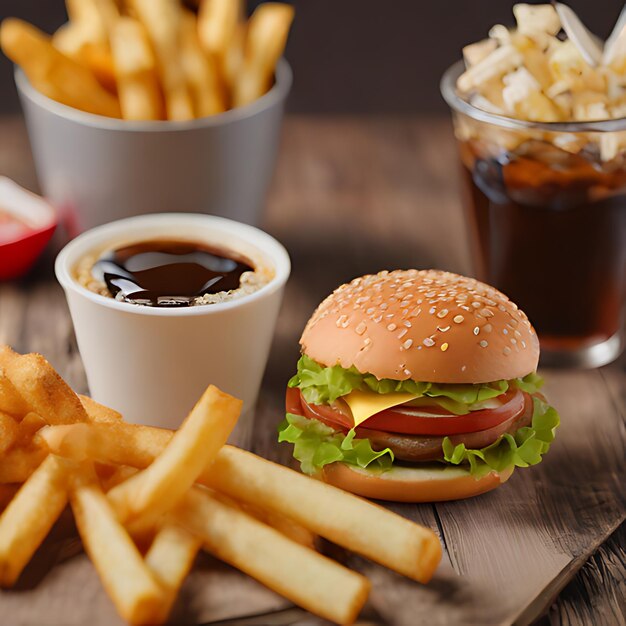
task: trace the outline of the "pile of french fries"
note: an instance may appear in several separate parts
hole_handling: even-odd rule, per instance
[[[199,550],[203,550],[241,570],[298,605],[330,621],[347,625],[355,620],[366,600],[371,585],[365,577],[316,552],[315,539],[318,535],[418,581],[427,583],[441,559],[441,547],[435,533],[370,502],[225,443],[241,410],[241,402],[210,385],[177,431],[124,423],[120,414],[84,396],[76,395],[41,354],[17,354],[7,347],[0,348],[0,509],[0,586],[12,587],[69,502],[84,547],[119,614],[131,624],[164,624]]]
[[[284,50],[294,13],[291,5],[269,2],[258,6],[249,19],[245,18],[243,0],[201,0],[197,13],[183,6],[181,0],[65,0],[69,20],[51,37],[26,22],[12,18],[5,19],[0,30],[0,43],[5,54],[23,69],[32,85],[47,96],[66,105],[96,114],[130,120],[186,120],[213,115],[252,102],[267,92],[273,84],[275,67]]]

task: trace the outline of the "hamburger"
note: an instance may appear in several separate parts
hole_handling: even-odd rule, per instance
[[[538,464],[549,448],[560,418],[539,391],[543,382],[536,372],[539,356],[538,338],[526,315],[500,291],[477,280],[438,270],[398,270],[359,277],[339,287],[320,304],[306,325],[300,341],[302,352],[295,375],[289,380],[286,398],[286,417],[279,428],[279,441],[291,443],[302,471],[356,494],[376,499],[413,502],[442,501],[470,497],[493,489],[508,480],[515,468]]]

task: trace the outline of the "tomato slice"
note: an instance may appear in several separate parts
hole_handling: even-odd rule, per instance
[[[286,412],[298,415],[305,416],[302,407],[300,397],[301,399],[301,394],[299,388],[290,388],[288,387],[286,391],[285,406],[286,404]]]
[[[421,435],[449,435],[476,432],[492,428],[522,413],[524,409],[524,395],[519,389],[512,389],[500,396],[501,406],[494,409],[485,409],[458,416],[444,411],[439,407],[417,409],[404,405],[383,411],[368,418],[361,426],[371,429],[394,433]],[[353,425],[353,419],[346,405],[338,402],[332,406],[308,404],[300,393],[300,410],[297,410],[296,397],[288,393],[288,406],[295,408],[291,412],[296,413],[334,425],[344,430],[349,430]],[[433,414],[425,417],[425,412]]]

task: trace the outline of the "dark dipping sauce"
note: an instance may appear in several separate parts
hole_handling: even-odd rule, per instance
[[[185,241],[153,240],[137,243],[104,253],[94,265],[92,274],[106,284],[112,296],[134,304],[162,307],[184,307],[193,305],[195,299],[206,294],[214,294],[238,289],[241,284],[241,274],[255,270],[248,259],[231,251],[200,243]]]

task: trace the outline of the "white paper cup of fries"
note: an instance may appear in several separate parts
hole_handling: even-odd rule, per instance
[[[121,3],[104,0],[88,10],[79,3],[67,3],[70,20],[51,37],[19,19],[4,19],[0,33],[3,52],[17,64],[15,79],[26,120],[40,185],[46,197],[66,211],[74,231],[130,216],[158,212],[204,212],[252,224],[258,223],[274,168],[285,101],[292,83],[292,71],[282,56],[294,13],[290,4],[262,3],[247,20],[242,2],[202,2],[197,14],[170,0],[131,0]]]
[[[89,114],[51,100],[33,88],[21,71],[17,71],[15,77],[26,120],[37,172],[43,194],[56,205],[70,212],[81,230],[129,216],[163,211],[205,212],[252,224],[258,223],[275,165],[285,98],[289,91],[292,79],[290,67],[284,61],[277,68],[276,83],[268,93],[251,104],[212,116],[186,121],[133,122]]]
[[[120,411],[128,421],[176,429],[208,384],[215,385],[245,402],[233,440],[242,446],[247,442],[254,408],[268,355],[285,284],[290,272],[289,256],[283,246],[269,235],[253,227],[219,217],[193,214],[159,214],[133,217],[92,229],[71,241],[58,255],[55,266],[56,275],[65,291],[92,398]],[[133,304],[95,293],[78,283],[76,276],[76,265],[84,256],[109,245],[161,237],[185,239],[220,246],[255,259],[273,274],[271,280],[256,291],[232,300],[183,308],[162,308]]]

